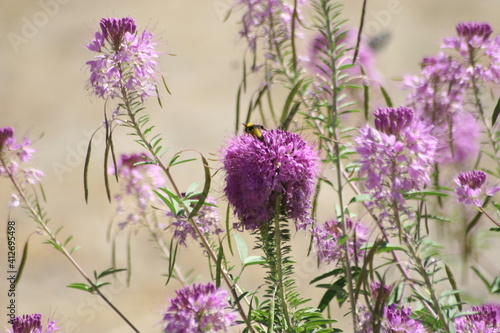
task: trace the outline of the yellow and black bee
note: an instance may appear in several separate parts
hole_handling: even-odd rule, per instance
[[[264,126],[256,124],[250,123],[243,123],[245,130],[244,128],[245,133],[250,134],[259,140],[259,141],[263,142],[264,138],[262,132],[262,130],[265,130]]]

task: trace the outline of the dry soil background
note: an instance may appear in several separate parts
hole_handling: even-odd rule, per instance
[[[72,0],[0,0],[0,127],[13,126],[18,134],[36,138],[45,135],[34,144],[37,151],[34,163],[45,172],[44,185],[48,199],[47,208],[53,224],[64,226],[63,234],[75,234],[74,243],[82,247],[75,257],[89,273],[94,269],[103,270],[109,266],[109,245],[105,241],[106,226],[114,211],[105,198],[102,184],[101,157],[93,160],[90,173],[91,199],[88,205],[84,204],[82,184],[83,159],[88,136],[102,121],[103,102],[89,96],[85,89],[88,72],[84,64],[93,55],[84,47],[97,28],[100,18],[110,16],[133,16],[140,27],[153,27],[163,50],[177,55],[161,57],[161,68],[173,93],[172,97],[163,95],[164,109],[159,109],[156,103],[150,103],[153,120],[172,151],[194,147],[205,154],[216,153],[234,127],[234,111],[236,90],[241,76],[241,62],[244,45],[238,38],[238,12],[227,22],[223,22],[224,11],[231,5],[232,0],[94,1]],[[490,22],[497,34],[500,30],[500,0],[369,0],[366,28],[372,32],[388,31],[392,36],[390,42],[377,56],[377,64],[397,105],[405,100],[394,79],[418,69],[418,62],[424,56],[436,53],[441,38],[452,33],[457,22],[473,20]],[[64,287],[69,283],[82,281],[80,277],[65,259],[35,235],[31,239],[31,253],[23,279],[17,290],[17,313],[40,312],[58,319],[67,332],[126,332],[130,331],[114,313],[90,295]],[[119,279],[110,290],[112,300],[142,332],[159,332],[162,310],[178,285],[174,282],[164,288],[165,264],[143,234],[134,237],[133,247],[134,267],[132,286],[127,289]],[[8,208],[10,184],[0,179],[0,327],[6,324],[5,224],[9,215]],[[298,268],[300,289],[317,300],[320,293],[308,284],[314,269],[314,259],[302,259]],[[17,222],[18,248],[34,230],[34,225],[19,209],[10,213],[10,219]],[[199,248],[194,245],[181,252],[181,259],[185,269],[203,266]],[[203,179],[199,167],[194,166],[175,174],[183,186]],[[344,15],[354,26],[358,23],[361,1],[348,1]],[[139,147],[122,134],[116,143],[120,152],[136,151]],[[94,145],[94,152],[102,152],[102,137]],[[208,281],[207,271],[200,270],[200,281]],[[320,213],[326,219],[333,215],[329,208]],[[256,280],[247,282],[249,288],[256,287],[260,282]],[[305,243],[303,235],[296,235],[297,242]],[[261,276],[258,271],[249,270],[248,275]],[[352,331],[347,324],[341,324],[347,332]],[[335,315],[342,320],[343,310]]]

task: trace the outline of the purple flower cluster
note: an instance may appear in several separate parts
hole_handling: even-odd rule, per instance
[[[152,190],[163,185],[165,181],[162,175],[161,170],[158,166],[149,164],[147,156],[143,154],[122,154],[117,163],[117,172],[119,176],[123,181],[123,193],[134,199],[137,205],[138,211],[129,213],[125,221],[121,222],[119,226],[124,227],[129,224],[132,224],[143,219],[148,209],[155,200],[156,196]],[[118,215],[125,213],[124,203],[125,197],[119,193],[115,198],[118,203]],[[115,170],[112,166],[109,171],[110,174],[115,174]]]
[[[391,285],[383,285],[379,282],[377,281],[369,285],[372,292],[373,298],[376,301],[378,301],[380,297],[380,300],[380,301],[385,302],[385,301],[389,296],[393,288]]]
[[[474,171],[463,172],[458,175],[454,180],[458,187],[456,187],[455,191],[458,197],[458,202],[463,203],[467,205],[472,204],[476,205],[477,207],[481,207],[482,205],[480,196],[482,191],[482,187],[486,180],[486,175],[483,171],[477,170],[472,170]],[[500,190],[500,187],[492,187],[494,188],[487,189],[485,193],[488,196],[492,196]]]
[[[223,232],[219,225],[219,215],[215,207],[216,203],[215,199],[212,197],[206,197],[205,203],[199,211],[197,216],[194,217],[194,221],[200,230],[206,237]],[[198,237],[192,225],[185,216],[174,216],[172,212],[167,212],[166,216],[173,217],[174,221],[170,224],[175,228],[174,237],[178,239],[179,243],[186,246],[186,240],[188,235],[197,241]]]
[[[155,50],[156,45],[153,41],[153,35],[145,30],[139,34],[133,18],[128,17],[120,19],[112,18],[103,18],[100,23],[101,31],[96,32],[94,40],[87,45],[88,49],[97,54],[94,60],[86,62],[90,67],[90,85],[96,95],[103,98],[114,97],[125,98],[124,94],[130,94],[144,98],[149,96],[156,95],[156,82],[158,74],[157,63],[158,54]]]
[[[474,306],[469,310],[472,312],[478,312],[476,313],[462,316],[455,319],[455,328],[457,333],[500,333],[500,305],[494,304],[489,304],[491,305]]]
[[[294,7],[282,0],[238,0],[237,6],[244,7],[244,14],[242,17],[242,28],[240,32],[241,36],[247,39],[248,45],[254,52],[257,46],[258,40],[262,39],[263,46],[268,48],[269,44],[289,38],[290,39]],[[297,18],[300,16],[300,9],[304,4],[306,0],[298,0],[296,9],[297,13]],[[300,25],[296,18],[296,26]]]
[[[45,330],[44,329],[41,322],[42,318],[42,314],[30,314],[26,315],[20,316],[14,318],[11,322],[12,326],[12,330],[7,330],[8,333],[48,333],[55,332],[60,328],[56,326],[54,321],[48,321],[47,326]]]
[[[420,190],[430,182],[429,174],[434,161],[437,144],[437,140],[430,134],[430,127],[414,117],[411,109],[400,107],[396,108],[379,109],[374,112],[376,128],[367,125],[360,129],[360,136],[355,139],[357,146],[357,151],[361,156],[361,167],[359,171],[360,176],[366,177],[365,186],[372,198],[372,203],[376,204],[382,211],[381,217],[387,217],[387,207],[395,205],[398,210],[408,213],[403,195],[406,192],[413,190]]]
[[[479,148],[479,135],[480,129],[475,119],[467,110],[468,97],[474,89],[487,84],[500,84],[500,37],[490,38],[492,31],[491,27],[485,23],[468,22],[458,24],[457,29],[458,36],[445,38],[441,48],[455,50],[458,54],[450,55],[440,52],[437,56],[425,58],[422,62],[422,70],[420,76],[409,76],[405,78],[405,87],[411,89],[407,102],[416,110],[417,116],[426,122],[433,125],[432,134],[438,138],[439,146],[437,161],[445,163],[463,163],[477,155]],[[464,121],[465,117],[469,122]]]
[[[236,312],[225,312],[228,306],[227,293],[224,289],[216,289],[213,284],[209,283],[205,285],[201,284],[195,284],[191,287],[186,287],[176,291],[177,296],[169,302],[171,303],[163,318],[164,325],[163,332],[168,333],[209,333],[222,331],[226,332],[229,327],[234,324],[236,317]]]
[[[232,138],[222,152],[223,168],[226,174],[224,191],[229,202],[232,206],[242,225],[247,229],[253,230],[259,227],[261,223],[266,223],[272,220],[275,215],[275,206],[276,200],[280,200],[281,212],[288,218],[295,220],[298,228],[304,228],[312,222],[308,216],[311,205],[311,200],[315,190],[317,179],[319,158],[313,147],[305,142],[299,135],[280,130],[263,131],[263,142],[250,135],[245,134]]]
[[[35,151],[31,146],[31,141],[27,138],[23,138],[22,143],[17,143],[14,130],[10,127],[0,128],[0,177],[4,176],[8,177],[17,178],[21,186],[41,184],[41,179],[44,175],[42,171],[24,165],[31,159],[33,154]],[[19,205],[19,199],[16,194],[12,194],[12,199],[10,207],[14,207]]]
[[[321,225],[314,225],[312,232],[317,253],[320,262],[326,264],[342,260],[344,255],[344,246],[338,244],[339,239],[343,236],[342,227],[339,221],[333,220]],[[349,253],[351,258],[356,257],[357,260],[363,256],[363,251],[359,248],[368,241],[368,229],[360,223],[354,224],[352,220],[347,217],[345,222],[349,233],[350,233],[348,243]]]

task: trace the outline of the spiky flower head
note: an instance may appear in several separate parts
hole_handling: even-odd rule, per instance
[[[276,213],[281,213],[287,218],[293,219],[297,224],[297,228],[303,228],[312,222],[308,216],[311,206],[311,200],[314,193],[317,180],[319,158],[313,147],[296,134],[280,130],[263,131],[263,140],[261,141],[250,135],[242,135],[231,138],[222,152],[223,168],[226,174],[224,191],[229,202],[233,208],[241,223],[246,229],[253,230],[259,227],[262,223],[266,223],[272,220]],[[280,203],[280,212],[275,212],[276,203],[278,199]]]
[[[482,207],[481,198],[481,194],[483,185],[486,180],[486,175],[483,171],[479,170],[469,171],[460,173],[454,181],[458,185],[455,189],[456,195],[457,193],[459,203],[469,204],[473,204],[478,207]],[[494,188],[487,189],[485,193],[488,196],[492,196],[500,190],[498,187],[492,187]]]
[[[8,333],[48,333],[55,332],[60,328],[56,326],[54,321],[48,321],[46,329],[44,330],[41,320],[42,320],[42,314],[26,314],[22,316],[15,317],[11,322],[12,326],[12,330],[7,330]]]
[[[366,177],[365,186],[373,201],[371,203],[381,208],[381,217],[387,217],[388,208],[396,206],[401,212],[410,213],[405,205],[404,193],[413,190],[420,190],[430,182],[430,172],[434,162],[437,140],[430,134],[430,127],[414,117],[411,109],[403,107],[396,108],[380,109],[374,112],[376,128],[367,125],[360,129],[360,136],[356,138],[357,151],[361,156],[359,175]]]
[[[480,45],[483,41],[487,40],[493,31],[491,27],[488,23],[468,22],[459,23],[456,28],[457,34],[464,39],[473,45]]]
[[[235,312],[226,310],[229,305],[227,298],[227,292],[221,288],[217,289],[211,282],[206,284],[195,284],[176,291],[176,298],[170,300],[170,305],[163,318],[164,327],[162,332],[169,333],[213,333],[222,331],[226,332],[229,327],[234,324],[236,317]]]
[[[500,333],[500,305],[496,304],[486,304],[488,305],[474,306],[469,310],[475,313],[462,316],[455,319],[455,328],[457,333]]]
[[[142,99],[156,94],[156,83],[158,75],[157,62],[158,54],[155,49],[156,45],[153,41],[153,35],[145,29],[139,34],[134,21],[131,17],[124,18],[103,18],[100,23],[101,31],[96,32],[94,40],[87,45],[88,49],[97,54],[94,59],[85,63],[90,66],[91,75],[89,80],[90,86],[94,94],[105,99],[117,97],[123,98],[127,95],[138,96]]]

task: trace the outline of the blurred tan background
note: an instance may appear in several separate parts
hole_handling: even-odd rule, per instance
[[[227,136],[233,134],[236,91],[241,78],[241,60],[246,44],[239,40],[239,13],[235,12],[227,22],[223,22],[224,15],[233,0],[206,0],[202,1],[168,0],[160,1],[0,0],[0,127],[13,126],[19,136],[26,135],[33,139],[45,135],[33,145],[37,150],[33,163],[46,173],[43,181],[48,200],[47,209],[53,226],[64,226],[63,235],[76,235],[72,243],[83,247],[75,256],[88,273],[109,268],[110,247],[105,240],[106,227],[114,211],[104,195],[102,175],[102,135],[96,138],[90,172],[91,195],[89,205],[84,204],[82,180],[84,154],[89,135],[102,122],[103,102],[89,95],[85,89],[88,72],[85,63],[93,56],[84,46],[91,39],[102,17],[131,15],[140,27],[152,27],[162,50],[175,55],[161,57],[161,69],[173,94],[169,96],[163,93],[163,110],[152,100],[148,105],[154,122],[172,152],[193,147],[206,155],[216,154]],[[404,95],[395,79],[407,73],[416,73],[421,57],[437,53],[441,38],[454,33],[454,27],[460,21],[488,21],[497,35],[500,30],[500,2],[496,0],[376,0],[368,3],[366,29],[373,34],[386,31],[391,34],[390,42],[377,56],[377,63],[396,105],[404,102]],[[66,332],[130,332],[117,315],[91,295],[64,287],[70,283],[83,281],[69,262],[49,246],[42,244],[44,238],[34,235],[31,239],[31,252],[23,278],[17,290],[17,309],[19,314],[39,312],[57,319]],[[110,289],[112,302],[143,332],[159,332],[162,312],[178,285],[175,281],[164,287],[166,264],[144,234],[140,233],[133,240],[134,273],[132,285],[127,289],[120,280]],[[7,325],[6,309],[5,226],[9,214],[10,184],[2,178],[0,186],[0,328]],[[299,288],[317,303],[320,291],[307,284],[318,272],[313,258],[302,258],[297,265]],[[198,268],[206,265],[199,248],[193,243],[188,250],[183,249],[180,258],[184,271],[195,267],[202,283],[209,280],[208,272]],[[34,224],[18,208],[9,217],[17,222],[18,250],[35,228]],[[175,174],[182,187],[203,179],[199,165],[193,165]],[[343,15],[354,25],[358,25],[361,1],[348,1]],[[140,148],[121,132],[116,138],[117,150],[123,152],[135,152]],[[260,277],[259,269],[251,268],[246,273],[243,286],[254,289],[262,282],[250,280],[253,273]],[[319,214],[325,220],[333,217],[333,205],[324,197],[325,208]],[[336,313],[347,333],[352,330],[343,318],[345,309]],[[306,247],[307,241],[303,234],[297,234],[294,239]],[[213,196],[222,197],[220,186],[216,185]],[[478,287],[479,297],[487,297],[484,288]],[[65,172],[58,171],[59,166],[66,166]],[[124,255],[119,258],[124,266]],[[300,259],[305,253],[296,253]],[[19,38],[13,43],[14,34]]]

